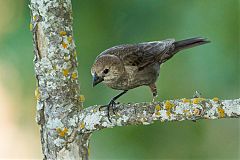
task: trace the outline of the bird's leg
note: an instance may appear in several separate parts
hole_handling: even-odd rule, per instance
[[[115,100],[116,100],[127,92],[129,90],[125,90],[119,94],[111,99],[108,105],[110,107],[112,108],[110,109],[112,109],[114,114],[115,114],[114,108],[113,108],[116,104]],[[109,111],[110,108],[108,108],[108,113]]]
[[[111,99],[111,101],[115,101],[116,100],[127,92],[129,90],[125,90],[123,91],[119,94]]]
[[[110,116],[110,109],[112,109],[114,114],[115,114],[114,108],[113,108],[116,104],[115,100],[116,100],[127,92],[129,90],[124,90],[124,91],[117,95],[111,99],[108,105],[100,106],[99,110],[101,110],[101,108],[106,107],[107,107],[108,114],[108,118],[111,123]]]
[[[158,95],[157,92],[157,88],[155,84],[156,83],[153,83],[148,86],[150,87],[153,97],[152,103],[153,102],[155,102],[155,98],[156,99]]]

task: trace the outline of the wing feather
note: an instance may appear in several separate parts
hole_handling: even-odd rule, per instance
[[[173,39],[169,39],[167,40],[161,41],[147,42],[136,44],[130,44],[115,46],[102,52],[99,56],[107,54],[115,55],[119,57],[123,62],[125,66],[135,66],[140,70],[144,68],[146,66],[152,64],[156,62],[160,62],[162,58],[162,57],[166,56],[166,53],[173,49],[173,45],[172,45],[175,40]]]

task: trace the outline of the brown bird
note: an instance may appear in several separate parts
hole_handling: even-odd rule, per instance
[[[93,79],[93,86],[95,86],[101,82],[102,82],[112,89],[121,90],[123,91],[116,96],[112,98],[108,105],[106,105],[108,108],[108,117],[110,107],[112,108],[115,104],[115,100],[124,94],[129,90],[141,86],[149,86],[151,90],[154,100],[157,95],[157,88],[155,83],[159,75],[160,68],[161,64],[162,64],[168,60],[181,50],[211,42],[204,38],[192,38],[179,41],[175,41],[174,39],[169,39],[161,41],[146,42],[137,44],[128,44],[115,46],[104,51],[99,55],[97,57],[92,67],[91,72]]]

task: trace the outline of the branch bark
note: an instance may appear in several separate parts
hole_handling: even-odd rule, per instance
[[[191,99],[173,100],[163,102],[147,103],[125,104],[118,104],[116,107],[116,114],[112,114],[111,118],[112,122],[109,121],[107,116],[106,111],[99,111],[99,106],[92,106],[83,110],[82,100],[78,80],[76,48],[73,37],[72,22],[72,8],[70,0],[30,0],[31,18],[30,28],[33,34],[33,41],[35,57],[34,58],[34,64],[36,76],[37,86],[35,93],[37,101],[37,111],[36,120],[40,127],[42,150],[45,159],[88,159],[89,138],[92,132],[105,128],[110,128],[116,126],[134,125],[143,124],[150,124],[156,121],[174,121],[207,119],[230,118],[240,118],[240,99],[232,100],[219,100],[215,97],[213,100],[200,98]]]
[[[187,120],[196,121],[202,119],[206,119],[210,120],[224,118],[240,118],[240,99],[230,100],[220,100],[217,98],[210,99],[200,98],[187,99],[186,98],[182,99],[174,100],[169,100],[161,102],[157,102],[151,103],[151,102],[128,104],[118,104],[115,110],[115,114],[112,113],[111,120],[112,122],[109,121],[107,115],[107,111],[99,111],[99,106],[92,106],[85,109],[81,112],[79,116],[80,122],[79,129],[80,133],[87,133],[91,132],[105,128],[111,128],[116,126],[137,125],[146,125],[151,124],[155,121],[165,122],[170,121],[180,121]]]

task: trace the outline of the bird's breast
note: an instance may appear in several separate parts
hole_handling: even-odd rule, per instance
[[[160,67],[158,63],[156,63],[156,64],[150,65],[145,68],[144,69],[139,71],[137,67],[133,66],[129,66],[125,67],[125,72],[120,78],[113,82],[113,81],[106,83],[107,86],[114,89],[121,90],[127,90],[131,89],[144,85],[149,85],[156,82],[155,81],[158,79]]]

